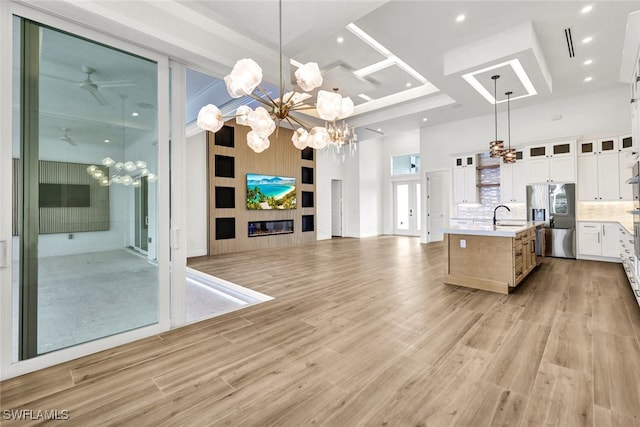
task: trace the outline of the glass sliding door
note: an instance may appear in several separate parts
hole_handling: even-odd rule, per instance
[[[13,277],[14,360],[24,360],[46,353],[154,324],[159,323],[158,222],[158,66],[156,62],[19,17],[14,17],[14,39],[13,126],[14,202]]]

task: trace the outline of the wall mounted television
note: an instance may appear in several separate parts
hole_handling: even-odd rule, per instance
[[[90,207],[90,185],[72,184],[61,184],[39,183],[39,207]]]
[[[247,208],[251,210],[284,209],[296,209],[296,182],[295,178],[269,175],[255,174],[247,173]]]

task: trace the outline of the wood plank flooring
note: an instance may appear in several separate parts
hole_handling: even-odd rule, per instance
[[[284,249],[264,250],[192,260],[189,266],[272,296],[274,300],[0,383],[0,410],[69,410],[70,419],[60,423],[66,426],[134,425],[139,426],[510,426],[640,426],[640,313],[620,264],[549,258],[510,296],[442,284],[444,252],[441,243],[422,245],[414,238],[385,236],[363,239],[333,239]],[[31,424],[1,420],[3,426]]]

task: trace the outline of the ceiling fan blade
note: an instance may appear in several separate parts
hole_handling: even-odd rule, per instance
[[[97,82],[93,82],[101,88],[104,87],[108,88],[113,87],[136,87],[139,85],[136,83],[134,83],[130,81],[124,80],[120,81],[113,81]]]
[[[65,139],[66,142],[72,146],[77,146],[77,143],[71,138],[69,137]]]
[[[81,83],[80,82],[80,87],[85,90],[86,90],[93,95],[98,102],[102,105],[108,105],[107,101],[101,93],[100,93],[96,84],[89,80],[86,80]]]

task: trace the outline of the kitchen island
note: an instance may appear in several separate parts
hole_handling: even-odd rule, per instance
[[[444,230],[445,262],[444,283],[509,294],[510,290],[518,286],[537,265],[536,248],[536,229],[543,227],[544,222],[520,222],[518,223],[502,223],[498,225],[493,225],[489,223],[452,225]]]

